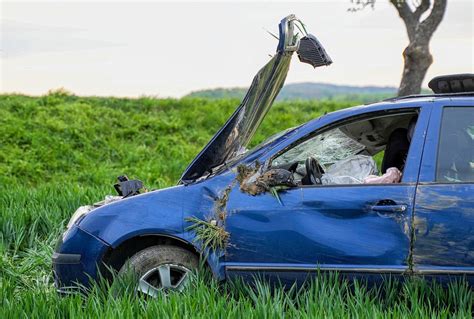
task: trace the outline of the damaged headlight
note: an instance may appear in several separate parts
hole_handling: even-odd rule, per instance
[[[115,188],[120,196],[106,195],[103,201],[95,203],[91,205],[87,205],[79,207],[74,213],[67,224],[66,231],[62,236],[65,236],[70,228],[74,225],[78,223],[89,213],[93,210],[104,205],[120,200],[124,198],[134,196],[140,194],[140,190],[145,192],[147,191],[142,182],[138,180],[129,180],[127,176],[123,175],[118,177],[118,183],[114,185]]]
[[[106,195],[103,201],[98,202],[91,205],[80,206],[74,213],[69,221],[67,225],[67,229],[69,229],[75,224],[76,224],[84,217],[93,210],[104,205],[117,201],[123,198],[124,197],[120,196]]]
[[[67,229],[69,229],[81,219],[91,211],[94,209],[94,206],[90,205],[85,205],[87,206],[82,206],[77,209],[72,216],[67,225]]]
[[[82,206],[77,209],[72,216],[69,221],[66,227],[66,229],[62,235],[63,241],[64,241],[68,234],[70,229],[89,213],[91,211],[95,208],[93,205],[85,205],[87,206]]]

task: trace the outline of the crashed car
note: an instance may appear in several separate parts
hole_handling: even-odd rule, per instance
[[[116,186],[119,196],[109,196],[102,202],[79,208],[71,219],[54,252],[53,263],[55,283],[59,292],[67,293],[79,286],[87,287],[100,276],[108,277],[111,269],[120,276],[130,270],[137,275],[137,291],[146,295],[155,296],[165,290],[180,290],[187,285],[190,272],[197,268],[201,259],[219,281],[238,277],[249,280],[256,275],[280,282],[299,282],[320,272],[333,271],[352,277],[380,278],[384,276],[423,275],[444,279],[464,277],[472,286],[474,278],[474,75],[464,74],[438,77],[429,82],[434,94],[401,97],[330,113],[276,135],[250,150],[245,149],[284,83],[292,55],[296,52],[301,61],[317,67],[330,65],[332,61],[316,37],[305,33],[304,27],[293,15],[282,20],[279,26],[279,41],[276,53],[255,77],[244,100],[225,124],[184,171],[177,186],[153,191],[145,191],[142,182],[121,176]],[[380,166],[372,157],[378,154],[382,158]]]

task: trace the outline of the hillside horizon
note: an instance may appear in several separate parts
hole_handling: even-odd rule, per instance
[[[375,100],[395,96],[398,88],[389,86],[376,86],[372,85],[362,86],[346,85],[332,84],[321,82],[302,82],[287,84],[283,87],[276,100],[290,100],[299,99],[303,100],[322,99],[330,99],[365,98],[371,100]],[[193,91],[183,97],[225,98],[243,98],[247,90],[247,87],[238,87],[224,88],[218,87]]]

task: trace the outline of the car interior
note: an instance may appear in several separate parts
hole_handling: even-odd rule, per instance
[[[288,170],[292,172],[296,185],[369,184],[398,183],[402,181],[405,163],[415,128],[418,116],[417,110],[395,114],[386,114],[355,121],[341,123],[341,125],[320,131],[287,150],[273,159],[270,167]]]

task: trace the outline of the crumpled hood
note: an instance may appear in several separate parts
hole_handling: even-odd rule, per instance
[[[212,169],[223,164],[239,154],[245,152],[246,148],[284,84],[289,68],[293,52],[297,51],[301,61],[310,64],[314,67],[332,64],[331,60],[315,37],[311,35],[307,35],[300,40],[293,32],[296,21],[302,27],[296,26],[303,32],[304,26],[293,14],[282,20],[279,25],[279,41],[276,53],[272,58],[255,76],[249,89],[240,105],[223,126],[190,164],[181,177],[179,182],[186,184],[211,173]]]

